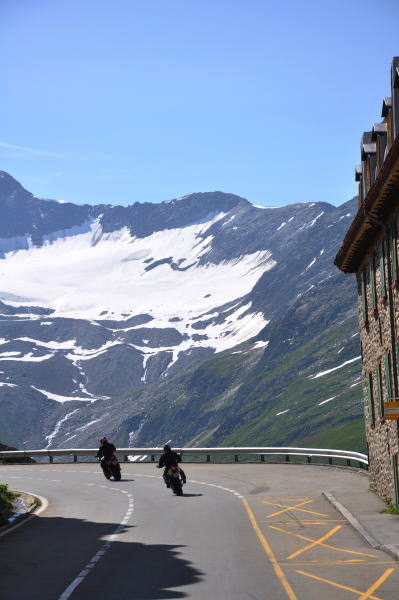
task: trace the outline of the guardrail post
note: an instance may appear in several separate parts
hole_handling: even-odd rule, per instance
[[[52,463],[53,463],[53,457],[51,454],[49,457],[49,462]]]
[[[290,455],[285,455],[285,460],[286,462],[290,462]]]
[[[351,465],[351,460],[349,459],[347,459],[346,463],[348,464],[346,465],[350,467]]]
[[[328,458],[328,462],[331,466],[333,464],[333,460],[332,457],[330,457]]]
[[[260,457],[261,462],[265,462],[265,455],[263,454],[261,454]]]
[[[155,455],[151,454],[151,462],[155,462]]]
[[[309,454],[307,457],[307,463],[311,463],[312,462],[312,458]]]
[[[73,459],[74,463],[77,463],[78,459],[77,455],[74,455]]]
[[[235,462],[237,463],[238,461],[238,455],[234,455]]]
[[[124,462],[128,462],[128,455],[124,455]]]
[[[207,455],[207,463],[210,463],[211,462],[210,455]]]

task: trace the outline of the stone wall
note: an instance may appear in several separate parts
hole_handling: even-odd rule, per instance
[[[357,274],[358,292],[358,308],[362,354],[363,378],[363,391],[366,422],[366,436],[369,448],[371,485],[381,496],[395,502],[394,477],[392,467],[392,456],[397,455],[399,450],[397,421],[389,421],[384,418],[384,402],[398,396],[398,358],[399,302],[398,283],[394,278],[396,273],[392,266],[392,252],[397,250],[396,232],[393,236],[391,226],[382,235],[373,252]]]

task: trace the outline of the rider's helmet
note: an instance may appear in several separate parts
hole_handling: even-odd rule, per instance
[[[103,443],[107,442],[107,439],[108,438],[104,437],[100,439],[100,444],[105,444]]]
[[[165,452],[170,452],[171,450],[171,448],[169,444],[166,444],[163,449],[164,449]]]

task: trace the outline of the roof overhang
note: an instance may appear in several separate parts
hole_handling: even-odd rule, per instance
[[[382,135],[387,134],[387,125],[386,121],[381,123],[376,123],[373,125],[372,132],[372,138],[374,142],[377,139],[378,135]]]
[[[381,116],[385,118],[388,115],[389,111],[392,107],[392,98],[390,97],[385,97],[383,100]]]
[[[363,204],[359,209],[345,237],[341,247],[333,263],[342,271],[348,273],[354,273],[358,271],[375,246],[394,212],[399,206],[399,135],[391,147],[375,181],[368,192]]]

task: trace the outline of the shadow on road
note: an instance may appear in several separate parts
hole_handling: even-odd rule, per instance
[[[116,523],[96,523],[79,519],[54,517],[35,517],[28,523],[0,540],[0,600],[56,600],[89,562],[116,529]],[[115,598],[119,600],[167,600],[187,598],[188,594],[178,588],[200,582],[204,574],[179,555],[180,546],[171,544],[146,544],[129,541],[121,535],[114,542],[73,593],[70,600],[96,600],[100,597]],[[122,531],[126,532],[133,528],[128,526]]]
[[[203,493],[192,494],[188,493],[183,493],[183,497],[198,497],[203,496]]]

